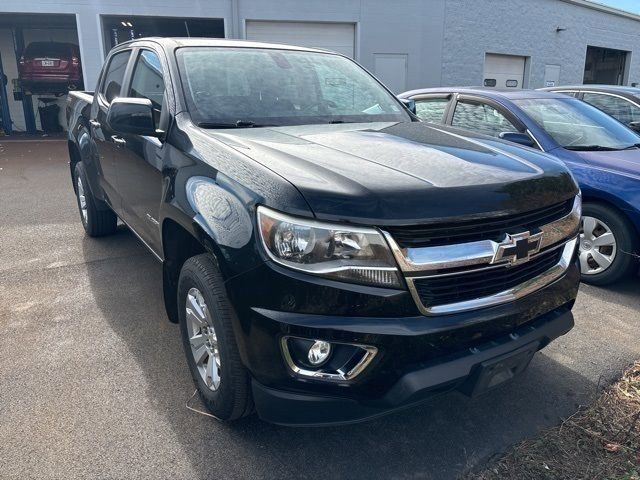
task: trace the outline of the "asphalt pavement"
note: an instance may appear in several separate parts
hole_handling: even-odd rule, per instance
[[[289,428],[266,424],[254,416],[229,426],[186,409],[185,404],[194,391],[182,350],[177,326],[168,322],[162,305],[161,266],[127,229],[122,228],[113,236],[95,240],[84,236],[70,182],[66,144],[58,140],[22,142],[0,140],[0,478],[173,478],[347,478],[449,479],[574,412],[578,405],[591,402],[601,387],[617,376],[626,365],[640,357],[640,278],[606,289],[582,285],[574,311],[577,327],[537,355],[526,372],[510,384],[473,400],[456,393],[446,394],[420,406],[362,424],[341,427]]]

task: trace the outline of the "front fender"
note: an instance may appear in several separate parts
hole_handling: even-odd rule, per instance
[[[583,193],[583,197],[587,201],[592,200],[605,202],[614,206],[624,213],[634,226],[640,236],[640,178],[628,174],[590,165],[572,164],[571,169]]]

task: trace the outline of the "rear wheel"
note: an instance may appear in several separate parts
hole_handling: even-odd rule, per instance
[[[209,411],[220,420],[229,421],[235,420],[251,413],[253,409],[249,374],[241,361],[232,326],[232,320],[235,314],[229,302],[220,272],[210,256],[206,254],[201,254],[187,260],[182,268],[178,284],[178,300],[182,340],[189,368],[201,399]]]
[[[605,285],[613,283],[629,276],[637,270],[639,264],[634,256],[638,241],[637,237],[633,228],[621,213],[609,206],[595,203],[585,203],[583,210],[582,224],[580,236],[579,254],[582,279],[585,283],[597,285]]]
[[[78,162],[75,167],[74,172],[74,183],[77,201],[82,223],[86,233],[90,236],[95,237],[108,235],[114,233],[117,227],[117,217],[113,211],[109,209],[106,205],[98,209],[99,201],[93,195],[88,187],[88,183],[86,173],[82,162]]]

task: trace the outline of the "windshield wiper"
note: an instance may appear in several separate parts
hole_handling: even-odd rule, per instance
[[[622,148],[622,150],[629,150],[636,149],[640,148],[640,143],[636,143],[631,145]]]
[[[332,124],[336,124],[355,123],[368,123],[365,121],[350,121],[339,119],[334,119],[336,120],[331,120],[327,123]]]
[[[232,124],[231,122],[227,123],[219,122],[221,123],[213,122],[199,122],[197,125],[198,127],[211,129],[222,128],[249,128],[262,127],[273,126],[275,125],[257,124],[255,122],[243,120],[238,120]]]
[[[573,146],[568,146],[563,147],[568,150],[577,151],[616,151],[621,150],[620,148],[608,147],[600,145],[581,145]]]

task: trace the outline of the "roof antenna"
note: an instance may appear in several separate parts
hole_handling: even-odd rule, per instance
[[[189,29],[188,25],[187,20],[184,20],[184,23],[187,34],[187,37],[191,38]]]

